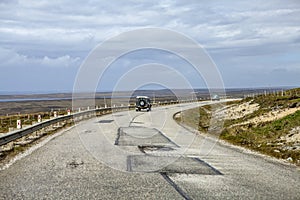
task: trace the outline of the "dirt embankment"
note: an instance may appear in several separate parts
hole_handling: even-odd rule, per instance
[[[282,118],[292,114],[300,110],[300,103],[299,106],[292,108],[276,109],[262,114],[262,115],[254,117],[245,121],[240,123],[234,124],[234,126],[249,124],[251,124],[258,125],[259,123],[268,122],[274,121]],[[253,113],[258,110],[259,110],[259,105],[255,103],[256,104],[251,104],[251,101],[238,105],[235,105],[230,107],[225,111],[226,117],[227,120],[238,119],[245,117],[245,116]]]
[[[237,102],[232,102],[215,110],[212,106],[206,106],[198,108],[193,111],[187,111],[182,114],[183,118],[182,122],[188,125],[193,124],[202,133],[211,134],[215,134],[213,125],[213,121],[217,120],[220,115],[224,123],[221,133],[219,131],[220,138],[236,145],[242,146],[274,157],[287,160],[300,166],[300,89],[292,89],[294,90],[287,91],[285,96],[281,95],[262,95],[251,98],[247,98]],[[190,117],[190,113],[194,115],[194,117]],[[196,118],[195,111],[199,117]]]
[[[300,165],[300,96],[281,97],[275,97],[261,96],[251,100],[241,102],[241,103],[233,105],[226,109],[227,116],[225,122],[225,127],[221,135],[222,138],[232,143],[246,147],[278,158],[285,159],[298,165]]]

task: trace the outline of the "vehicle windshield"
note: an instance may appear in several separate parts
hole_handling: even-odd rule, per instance
[[[143,101],[144,101],[148,103],[150,103],[150,99],[148,98],[137,98],[136,102]]]

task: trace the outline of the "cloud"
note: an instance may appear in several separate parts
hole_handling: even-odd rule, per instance
[[[81,61],[78,57],[72,57],[68,55],[52,58],[46,56],[44,57],[29,57],[27,56],[8,49],[0,48],[0,58],[1,62],[0,67],[0,91],[23,92],[21,91],[54,92],[72,91],[73,84],[75,79],[76,72],[78,68]]]
[[[43,58],[35,57],[29,57],[25,55],[23,55],[8,49],[0,48],[0,60],[2,60],[0,68],[15,67],[22,67],[26,68],[27,67],[29,68],[33,66],[42,67],[58,67],[56,68],[63,67],[78,67],[81,61],[79,57],[74,58],[68,55],[66,55],[54,58],[50,58],[47,56],[41,57]]]
[[[8,35],[14,39],[35,43],[44,42],[48,44],[67,46],[74,44],[86,49],[83,44],[90,42],[89,49],[112,34],[116,34],[122,31],[140,27],[148,27],[150,26],[170,28],[185,33],[202,42],[208,47],[241,46],[255,45],[259,43],[266,43],[281,40],[291,40],[298,36],[300,30],[296,20],[300,17],[299,10],[300,6],[290,1],[291,4],[275,3],[264,3],[260,1],[238,3],[229,0],[227,5],[213,2],[208,2],[190,1],[187,3],[180,3],[172,1],[165,1],[142,3],[135,1],[120,2],[116,1],[100,2],[88,1],[84,4],[74,1],[64,0],[59,3],[50,1],[19,1],[18,5],[4,4],[7,6],[2,6],[4,11],[0,15],[3,25],[0,31],[0,37],[9,39]],[[258,2],[261,6],[257,8]],[[11,13],[18,13],[12,16]]]
[[[4,0],[0,2],[0,69],[11,67],[15,68],[27,66],[67,68],[73,73],[84,59],[95,46],[105,40],[123,31],[146,27],[159,27],[181,32],[197,41],[205,47],[225,75],[224,80],[232,86],[239,86],[240,82],[230,76],[231,72],[236,77],[241,77],[247,72],[253,69],[267,68],[271,70],[279,67],[293,69],[294,74],[299,74],[299,59],[296,55],[300,53],[299,39],[300,27],[300,3],[296,0],[283,1],[279,0],[267,1],[260,0],[246,1],[229,0],[225,2],[192,0],[186,1],[172,1],[168,0],[150,1],[131,0],[127,1],[100,1],[88,0],[84,2],[75,0],[67,0],[55,1],[43,0],[39,1],[31,0],[8,1]],[[264,84],[277,83],[275,74],[269,73],[275,79],[266,81],[260,76],[255,77],[257,83]],[[282,83],[289,84],[293,81],[286,76]],[[251,85],[250,80],[243,85]]]

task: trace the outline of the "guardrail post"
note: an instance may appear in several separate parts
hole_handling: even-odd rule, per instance
[[[42,122],[42,120],[41,115],[38,115],[38,123]]]
[[[22,124],[21,120],[17,120],[17,129],[22,129]]]

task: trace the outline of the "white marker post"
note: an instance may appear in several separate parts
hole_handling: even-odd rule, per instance
[[[57,115],[57,112],[55,110],[54,112],[54,116],[56,119]]]
[[[42,122],[42,120],[41,115],[38,115],[38,123]]]
[[[67,115],[71,115],[71,111],[69,110],[67,110]]]
[[[21,120],[17,120],[17,129],[22,129],[22,124]]]

